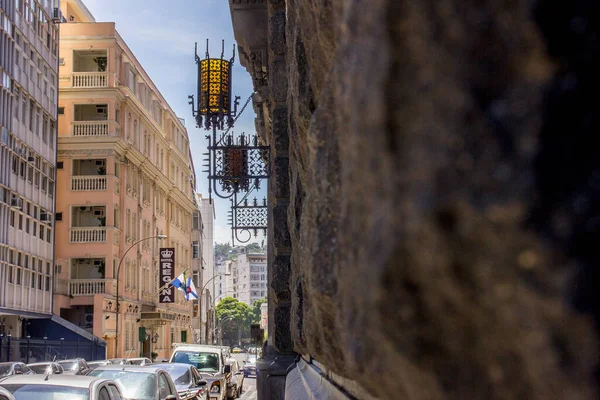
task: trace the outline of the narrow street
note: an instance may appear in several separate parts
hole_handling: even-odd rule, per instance
[[[240,398],[242,400],[257,400],[256,377],[254,376],[244,378],[243,390],[242,394]],[[232,357],[236,359],[240,365],[243,365],[243,361],[246,359],[247,355],[245,352],[240,354],[233,354]]]

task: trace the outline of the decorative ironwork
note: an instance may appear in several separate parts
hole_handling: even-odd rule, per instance
[[[260,229],[265,236],[268,224],[267,207],[267,202],[265,197],[260,203],[255,197],[250,203],[246,197],[239,201],[236,194],[231,200],[231,209],[229,213],[229,220],[232,231],[232,245],[236,240],[240,243],[247,243],[252,239],[252,235],[256,238]],[[247,238],[244,237],[240,238],[240,234],[247,234]]]
[[[205,157],[205,166],[209,181],[209,198],[211,198],[213,190],[218,197],[225,198],[231,198],[234,193],[250,190],[251,184],[260,189],[260,180],[269,178],[269,158],[270,152],[268,146],[261,146],[258,142],[258,137],[242,134],[236,137],[232,134],[223,135],[219,139],[213,131],[213,135],[207,135],[208,143],[208,153],[204,153]]]
[[[231,106],[232,68],[235,57],[235,45],[232,58],[228,61],[224,59],[224,41],[220,58],[210,58],[207,39],[206,59],[199,59],[196,43],[195,58],[198,68],[198,85],[196,102],[193,96],[189,96],[192,112],[196,120],[197,127],[212,131],[212,135],[207,135],[208,143],[208,153],[205,153],[205,166],[209,181],[209,199],[212,199],[213,190],[220,198],[231,198],[233,194],[243,191],[249,191],[251,185],[259,187],[261,179],[269,178],[269,147],[259,145],[257,136],[245,135],[234,136],[230,131],[234,124],[250,102],[254,93],[250,96],[238,115],[239,95],[234,98],[233,111]],[[223,131],[226,127],[225,133],[217,135],[217,130]]]
[[[226,127],[232,128],[239,103],[239,96],[235,96],[233,111],[231,105],[232,69],[235,59],[235,45],[234,45],[232,58],[228,61],[224,59],[224,40],[222,43],[222,50],[220,58],[211,58],[209,52],[207,39],[205,59],[201,60],[197,51],[197,42],[195,46],[195,60],[198,68],[197,98],[195,100],[193,95],[188,96],[190,105],[192,105],[192,113],[196,120],[196,124],[199,129],[204,125],[205,130],[222,130]]]

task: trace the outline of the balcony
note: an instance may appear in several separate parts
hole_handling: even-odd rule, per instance
[[[71,191],[107,191],[107,181],[106,176],[91,175],[89,176],[71,176]]]
[[[78,72],[72,74],[72,88],[103,88],[108,87],[108,74],[103,72]]]
[[[108,65],[107,50],[103,49],[96,49],[92,50],[75,50],[73,53],[73,63],[72,88],[101,88],[108,87],[108,74],[107,67]]]
[[[106,285],[108,281],[114,281],[106,279],[71,279],[69,283],[69,295],[74,296],[88,296],[98,294],[102,294],[106,293]]]
[[[73,136],[109,136],[109,125],[108,121],[99,122],[83,121],[77,121],[72,123],[73,125]]]
[[[106,227],[83,227],[79,228],[70,228],[70,243],[91,243],[106,242]]]
[[[70,240],[71,243],[99,243],[106,242],[107,237],[106,218],[106,206],[73,206],[71,209],[71,217]]]
[[[111,126],[108,119],[108,104],[79,104],[74,106],[74,120],[72,123],[72,136],[110,136]]]

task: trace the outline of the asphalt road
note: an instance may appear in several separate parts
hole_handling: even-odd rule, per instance
[[[256,377],[252,376],[253,377],[247,377],[244,379],[243,390],[240,400],[257,400],[256,381]],[[246,359],[247,353],[242,353],[240,354],[233,354],[232,356],[237,360],[240,365],[243,365],[243,361]]]

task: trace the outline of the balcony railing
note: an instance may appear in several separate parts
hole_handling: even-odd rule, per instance
[[[73,136],[107,136],[109,133],[109,126],[108,121],[79,121],[77,122],[73,122]]]
[[[106,227],[74,227],[70,229],[70,243],[87,243],[106,242]]]
[[[79,72],[73,74],[72,79],[72,84],[74,88],[99,88],[108,87],[108,73],[88,72]]]
[[[106,291],[106,287],[107,279],[71,279],[69,282],[69,294],[72,296],[85,296],[99,294],[104,294]]]
[[[107,181],[106,176],[96,175],[89,176],[71,176],[71,191],[107,191]]]

